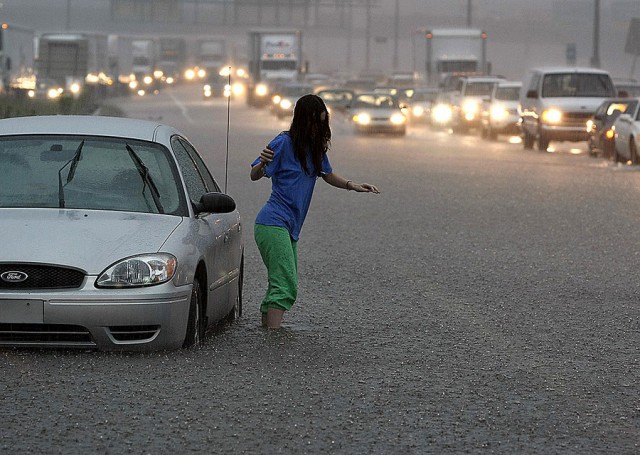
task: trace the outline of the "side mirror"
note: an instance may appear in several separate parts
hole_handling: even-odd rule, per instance
[[[527,99],[528,98],[532,98],[536,99],[538,98],[538,94],[536,90],[528,90],[526,94]]]
[[[236,209],[236,202],[229,196],[227,194],[215,192],[211,192],[203,195],[198,203],[193,203],[194,210],[196,214],[203,213],[230,213]]]

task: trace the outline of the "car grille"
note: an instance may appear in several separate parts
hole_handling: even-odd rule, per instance
[[[109,330],[114,339],[119,342],[148,341],[152,339],[156,336],[160,329],[160,325],[149,325],[147,326],[115,326],[109,327]]]
[[[564,126],[586,127],[586,122],[592,117],[593,113],[583,112],[564,112],[562,118],[563,118],[562,122]]]
[[[80,288],[84,280],[85,273],[75,269],[57,266],[33,264],[7,263],[2,263],[0,266],[0,276],[7,272],[17,271],[27,275],[26,280],[19,282],[10,282],[0,278],[0,289],[49,289],[72,288]]]
[[[0,325],[0,345],[6,344],[17,345],[47,347],[45,346],[96,347],[88,330],[82,326],[58,324],[35,324],[5,323]]]

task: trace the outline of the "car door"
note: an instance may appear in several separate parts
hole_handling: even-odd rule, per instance
[[[228,214],[206,213],[200,213],[190,220],[194,225],[193,230],[197,239],[198,250],[203,255],[207,270],[207,283],[200,284],[208,290],[207,316],[212,320],[220,319],[225,313],[229,306],[228,285],[230,269],[229,260],[227,251],[230,225]],[[198,202],[203,194],[214,191],[220,191],[208,172],[204,173],[199,168],[194,158],[199,157],[191,145],[185,139],[175,135],[171,142],[172,149],[180,166],[189,197],[192,202]]]

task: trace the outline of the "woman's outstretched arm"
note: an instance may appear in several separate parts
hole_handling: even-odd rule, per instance
[[[325,182],[335,187],[348,190],[352,190],[358,192],[368,192],[378,194],[380,192],[376,186],[366,183],[358,183],[347,179],[339,175],[334,172],[328,174],[323,174],[322,177]]]

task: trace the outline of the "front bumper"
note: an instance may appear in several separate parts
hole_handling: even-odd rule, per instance
[[[387,122],[372,122],[366,125],[355,123],[355,131],[359,133],[371,133],[404,134],[406,133],[406,125],[402,124],[398,125]]]
[[[171,283],[145,288],[123,289],[95,289],[93,276],[80,289],[68,290],[20,291],[0,292],[0,346],[26,347],[82,348],[87,349],[141,351],[176,349],[182,346],[186,333],[192,285],[176,287]]]
[[[574,142],[585,141],[589,140],[589,134],[584,126],[580,127],[570,126],[559,126],[542,124],[539,133],[544,135],[551,140],[560,141],[570,141]]]

